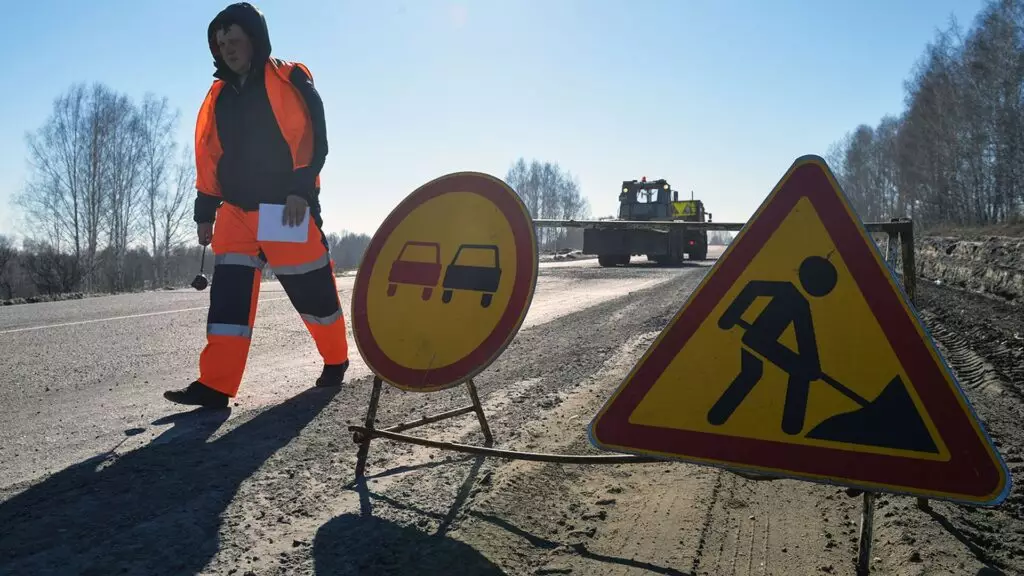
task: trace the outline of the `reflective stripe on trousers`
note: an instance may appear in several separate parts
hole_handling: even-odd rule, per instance
[[[321,325],[331,325],[343,316],[343,312],[340,308],[334,313],[325,317],[320,317],[309,314],[300,314],[300,317],[307,323]]]
[[[252,332],[252,328],[248,326],[228,324],[207,323],[207,335],[234,336],[251,338]]]
[[[258,256],[251,256],[247,254],[233,253],[215,255],[215,266],[222,265],[233,265],[248,266],[262,270],[266,263]]]
[[[330,263],[330,258],[326,251],[322,256],[310,262],[302,264],[287,266],[271,266],[272,271],[277,275],[300,275],[315,271],[324,267],[329,267]]]
[[[224,310],[218,310],[215,314],[212,306],[207,321],[207,335],[231,336],[251,338],[252,334],[252,327],[250,323],[252,302],[249,306],[238,306],[235,314]],[[216,255],[214,261],[215,277],[218,270],[226,266],[238,267],[260,271],[264,268],[265,262],[258,256],[254,256],[242,253],[226,253]],[[246,278],[247,274],[240,270],[238,274],[220,274],[219,281],[239,284],[231,287],[241,289],[241,285],[250,286],[256,279]],[[228,318],[235,322],[225,322]],[[259,272],[256,278],[261,278]]]

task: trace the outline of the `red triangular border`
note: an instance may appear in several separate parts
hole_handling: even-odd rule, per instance
[[[1009,472],[950,374],[956,392],[947,383],[946,371],[926,334],[918,331],[916,320],[902,295],[893,288],[888,271],[848,205],[823,159],[816,156],[799,157],[706,278],[590,425],[591,442],[599,448],[777,474],[806,480],[983,504],[1002,502],[1009,490]],[[934,461],[663,428],[631,424],[628,419],[655,382],[803,196],[810,200],[901,362],[950,454],[950,461]]]

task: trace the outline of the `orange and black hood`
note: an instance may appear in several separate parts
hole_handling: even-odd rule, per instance
[[[213,57],[216,70],[213,75],[218,78],[225,80],[232,80],[237,76],[227,65],[220,55],[216,39],[216,32],[236,24],[248,35],[253,46],[253,53],[251,63],[251,69],[260,70],[271,55],[271,44],[264,14],[249,2],[238,2],[230,5],[217,14],[208,27],[208,44]]]

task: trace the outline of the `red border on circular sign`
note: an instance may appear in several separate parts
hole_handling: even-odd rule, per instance
[[[355,340],[361,355],[374,373],[384,381],[402,389],[420,391],[436,391],[462,383],[483,371],[506,348],[521,325],[532,299],[538,273],[536,238],[531,218],[520,198],[506,183],[492,176],[477,172],[460,172],[439,177],[415,190],[395,208],[371,239],[357,273],[352,298],[352,320]],[[367,296],[372,273],[381,250],[400,223],[416,209],[432,199],[451,192],[471,192],[486,198],[502,212],[511,228],[516,252],[515,280],[507,307],[492,331],[477,348],[456,362],[436,369],[413,369],[398,364],[388,357],[373,337],[368,318]]]

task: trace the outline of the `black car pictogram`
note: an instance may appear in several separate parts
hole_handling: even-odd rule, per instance
[[[452,261],[447,268],[442,285],[444,290],[442,294],[442,300],[445,304],[451,301],[454,290],[464,290],[482,292],[480,303],[484,309],[492,303],[493,294],[498,290],[501,274],[498,247],[494,245],[462,244],[458,249]],[[477,250],[490,251],[493,255],[493,266],[464,265],[457,263],[464,250]]]

